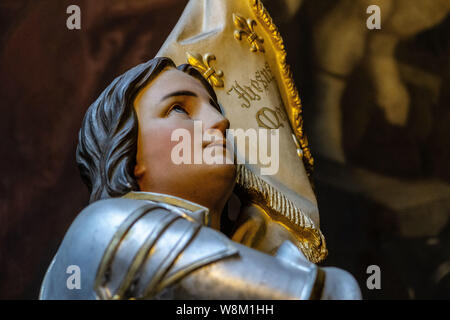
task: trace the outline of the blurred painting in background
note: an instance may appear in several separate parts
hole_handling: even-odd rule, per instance
[[[357,277],[365,299],[450,299],[450,89],[450,0],[264,0],[282,35],[303,105],[305,127],[316,164],[313,177],[321,218],[321,228],[327,240],[329,255],[324,264],[344,268]],[[129,68],[153,57],[173,28],[186,4],[187,0],[108,0],[48,1],[4,0],[0,3],[0,87],[1,126],[0,233],[0,299],[36,299],[44,273],[69,225],[88,200],[88,193],[79,176],[75,161],[77,133],[86,109],[114,78]],[[66,8],[74,3],[82,9],[81,30],[68,30]],[[380,6],[381,29],[369,30],[366,25],[369,5]],[[378,265],[381,271],[381,289],[369,290],[366,285],[370,265]]]

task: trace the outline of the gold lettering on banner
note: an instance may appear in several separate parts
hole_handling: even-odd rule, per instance
[[[257,93],[263,93],[268,90],[268,87],[274,78],[269,67],[268,63],[266,63],[263,69],[258,70],[254,73],[254,77],[250,78],[249,82],[246,84],[241,84],[236,80],[231,88],[227,90],[227,95],[235,94],[239,100],[242,100],[241,107],[246,108],[250,108],[252,101],[257,101],[261,100],[261,96]]]
[[[279,107],[281,106],[277,106],[276,108],[275,106],[275,109],[278,114],[283,121],[288,121],[287,116],[285,112],[282,108]]]
[[[256,96],[253,92],[253,96],[247,91],[235,80],[235,85],[232,86],[227,92],[228,96],[232,92],[236,93],[238,98],[244,100],[244,102],[240,105],[244,108],[250,108],[251,104],[251,101],[255,101]],[[258,100],[260,100],[260,96],[258,94]]]
[[[280,107],[275,107],[275,110],[272,109],[267,107],[262,107],[256,114],[256,119],[258,123],[259,127],[265,128],[268,129],[277,129],[284,126],[282,122],[285,121],[286,117],[283,113],[283,112]]]

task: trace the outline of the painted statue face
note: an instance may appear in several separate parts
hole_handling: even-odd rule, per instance
[[[224,158],[226,147],[219,142],[226,140],[226,130],[229,126],[229,121],[219,111],[217,106],[200,81],[183,72],[173,68],[169,68],[164,71],[142,89],[137,96],[134,102],[139,124],[138,147],[136,159],[135,176],[139,184],[141,191],[158,192],[180,197],[208,207],[211,213],[211,226],[218,229],[220,221],[220,214],[234,187],[236,171],[235,165],[223,163],[209,164],[202,160],[200,164],[194,164],[194,127],[196,123],[198,134],[201,120],[201,149],[214,157]],[[183,141],[172,141],[172,135],[176,129],[185,129],[184,132],[190,134],[191,141],[184,141],[191,149],[191,161],[187,163],[175,164],[173,157],[173,149]],[[203,140],[205,133],[213,133],[215,138],[208,141]]]

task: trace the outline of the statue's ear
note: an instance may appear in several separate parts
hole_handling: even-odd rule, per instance
[[[141,179],[145,173],[146,171],[146,170],[145,166],[139,163],[136,163],[134,170],[134,175],[137,180]]]

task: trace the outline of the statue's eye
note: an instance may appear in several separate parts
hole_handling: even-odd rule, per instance
[[[188,113],[182,106],[178,104],[174,104],[171,108],[169,112],[169,114],[173,112],[179,113],[183,113],[187,115],[188,115]]]

